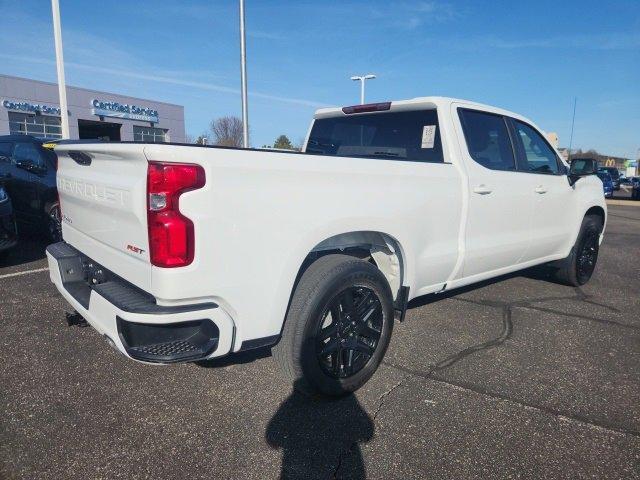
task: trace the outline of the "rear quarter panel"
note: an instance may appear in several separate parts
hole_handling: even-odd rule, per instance
[[[236,350],[243,340],[274,335],[280,332],[294,281],[304,259],[319,242],[338,234],[355,231],[376,231],[386,233],[398,241],[401,246],[405,268],[404,285],[409,285],[413,292],[436,287],[446,280],[455,265],[458,254],[457,242],[461,208],[460,177],[454,165],[290,154],[278,152],[148,145],[145,149],[147,160],[197,163],[205,168],[207,181],[203,189],[184,194],[181,198],[181,211],[194,221],[196,232],[196,253],[194,262],[189,266],[177,269],[152,269],[152,293],[167,303],[189,299],[211,299],[225,308],[235,320],[237,329]]]

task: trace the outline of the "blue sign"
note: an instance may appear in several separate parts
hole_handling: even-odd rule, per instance
[[[61,116],[61,109],[58,107],[39,104],[34,104],[27,102],[23,102],[7,100],[5,99],[2,103],[5,109],[11,110],[15,110],[30,113],[37,113],[49,115],[54,115]]]
[[[112,117],[151,122],[156,123],[158,122],[158,114],[157,110],[149,108],[109,101],[103,101],[96,99],[92,99],[91,104],[93,107],[92,111],[93,115]]]

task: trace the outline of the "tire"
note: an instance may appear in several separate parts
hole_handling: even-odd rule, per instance
[[[333,254],[319,258],[305,271],[295,289],[285,321],[282,337],[273,350],[273,355],[286,378],[291,381],[297,390],[308,395],[320,394],[330,396],[341,396],[355,391],[370,379],[377,369],[387,349],[393,329],[394,314],[392,293],[385,277],[373,264],[350,256]]]
[[[590,280],[596,265],[599,251],[599,237],[602,231],[602,223],[599,216],[589,215],[584,218],[575,244],[572,248],[568,257],[561,261],[560,266],[555,274],[556,278],[559,282],[570,286],[577,287],[584,285]]]
[[[58,202],[54,202],[56,203],[48,204],[45,208],[47,223],[46,227],[47,239],[52,243],[56,243],[62,241],[62,236],[61,213],[60,206]]]

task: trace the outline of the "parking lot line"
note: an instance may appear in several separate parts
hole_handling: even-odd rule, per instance
[[[25,275],[33,273],[37,273],[47,271],[50,269],[46,268],[38,268],[40,269],[35,269],[24,271],[18,272],[2,275],[0,275],[0,279],[8,278],[13,277]]]

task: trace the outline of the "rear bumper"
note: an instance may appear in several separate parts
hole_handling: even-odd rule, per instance
[[[232,319],[222,308],[212,302],[165,307],[157,304],[153,296],[139,289],[113,274],[63,241],[49,246],[46,251],[51,280],[65,299],[81,315],[101,334],[107,336],[110,341],[121,353],[133,359],[150,363],[170,363],[201,360],[225,355],[231,351],[234,335],[234,325]]]

